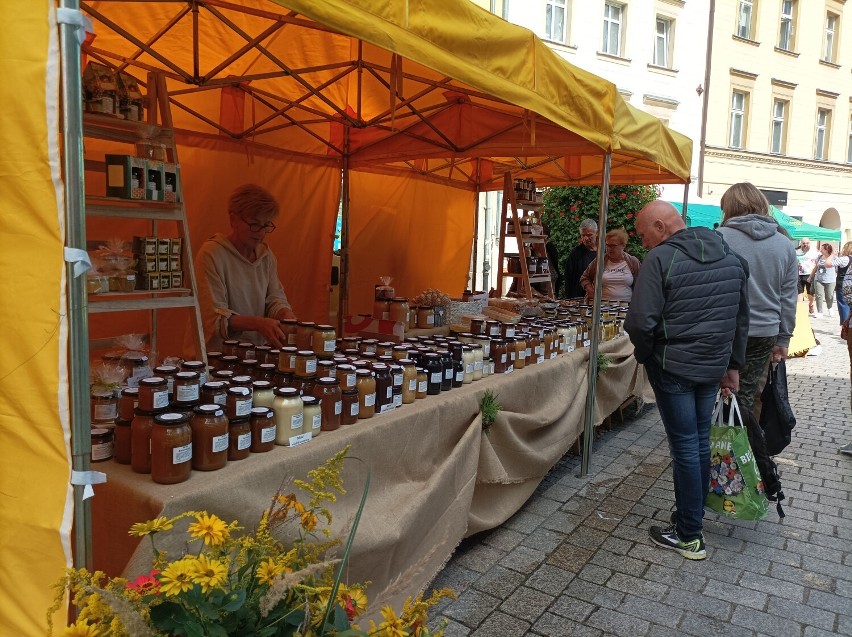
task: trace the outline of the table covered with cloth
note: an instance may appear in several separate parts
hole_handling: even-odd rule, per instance
[[[107,462],[97,467],[108,474],[107,484],[97,486],[93,504],[93,550],[95,566],[111,575],[134,577],[151,571],[151,543],[130,537],[127,532],[133,523],[203,509],[227,521],[238,520],[243,527],[252,528],[286,478],[300,478],[347,445],[352,445],[342,473],[347,493],[331,505],[333,535],[345,540],[362,495],[368,468],[372,479],[346,575],[347,582],[368,582],[371,611],[389,603],[399,608],[406,597],[422,591],[446,562],[463,537],[500,525],[521,507],[548,472],[582,434],[587,386],[588,349],[581,349],[507,375],[493,376],[321,435],[298,447],[281,447],[234,462],[215,472],[193,471],[188,482],[163,486],[121,464]],[[630,396],[648,397],[645,369],[636,364],[629,339],[622,337],[600,345],[600,351],[611,358],[610,368],[598,376],[596,400],[596,424],[615,410]],[[483,433],[479,405],[486,388],[495,393],[502,409],[487,433]],[[157,549],[166,549],[174,560],[185,549],[183,533],[157,535]]]

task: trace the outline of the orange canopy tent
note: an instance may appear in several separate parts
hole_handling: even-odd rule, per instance
[[[376,254],[405,254],[406,272],[400,292],[413,295],[428,284],[458,294],[468,267],[475,193],[500,186],[506,170],[552,185],[602,183],[606,156],[611,157],[613,183],[668,183],[689,181],[689,142],[624,104],[613,85],[566,63],[526,29],[510,25],[465,1],[380,3],[363,0],[288,0],[279,2],[206,0],[202,2],[90,2],[80,6],[94,22],[96,35],[83,46],[84,55],[146,80],[148,72],[165,77],[176,128],[193,245],[227,225],[222,203],[233,186],[253,180],[274,190],[282,204],[281,231],[269,237],[279,257],[282,279],[300,316],[320,319],[328,308],[323,290],[329,278],[334,220],[342,197],[349,221],[344,243],[351,251],[352,282],[373,280],[371,261]],[[15,9],[19,26],[0,42],[4,112],[0,128],[4,148],[16,149],[0,162],[0,210],[5,230],[0,237],[7,276],[0,283],[6,304],[0,374],[5,389],[0,394],[0,437],[8,458],[0,466],[4,497],[0,502],[0,634],[37,634],[53,595],[50,586],[71,559],[71,517],[78,514],[68,473],[87,466],[86,436],[71,436],[71,426],[88,426],[85,296],[72,263],[63,264],[62,247],[86,247],[82,210],[80,140],[66,137],[64,154],[59,153],[59,63],[56,10],[50,5],[23,2]],[[62,29],[66,111],[63,126],[73,130],[73,100],[79,104],[79,72],[74,55],[76,28],[66,24]],[[103,238],[128,232],[90,219],[89,237]],[[88,190],[99,187],[98,176],[87,171]],[[87,158],[106,149],[87,142]],[[79,535],[86,534],[85,516],[76,517]],[[65,184],[60,180],[59,157],[65,161]],[[67,197],[70,224],[62,218]]]

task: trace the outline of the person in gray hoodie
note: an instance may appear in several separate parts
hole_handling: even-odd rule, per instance
[[[730,187],[721,198],[723,221],[717,231],[735,253],[747,260],[749,268],[748,290],[750,310],[748,338],[744,365],[739,369],[739,383],[738,402],[743,413],[753,410],[760,382],[765,376],[768,361],[776,362],[786,359],[790,340],[795,325],[797,296],[798,266],[795,250],[792,243],[783,233],[769,211],[769,202],[755,186],[749,183],[737,183]]]

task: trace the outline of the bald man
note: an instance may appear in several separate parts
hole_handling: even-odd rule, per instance
[[[638,275],[625,325],[639,362],[645,365],[668,439],[672,461],[676,509],[669,527],[650,526],[649,533],[652,542],[692,560],[706,559],[706,550],[703,535],[703,506],[709,483],[710,460],[709,445],[710,421],[717,392],[721,386],[726,394],[738,390],[738,369],[744,361],[748,330],[747,265],[731,251],[717,232],[701,227],[687,229],[679,213],[671,204],[659,200],[645,205],[636,218],[636,230],[648,252]]]

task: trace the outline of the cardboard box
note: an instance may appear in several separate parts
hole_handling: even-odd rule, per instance
[[[133,241],[133,253],[139,256],[153,256],[157,254],[158,245],[158,241],[156,237],[150,237],[134,236]]]
[[[145,188],[147,163],[145,159],[126,155],[113,155],[107,154],[105,158],[106,168],[106,196],[129,199],[145,200],[146,196]]]
[[[177,203],[182,202],[182,195],[180,177],[180,168],[179,164],[171,163],[164,163],[164,201],[168,202]]]
[[[157,255],[170,255],[170,238],[158,238],[157,243]]]
[[[157,255],[157,270],[160,272],[170,272],[170,257],[167,255]]]
[[[164,201],[165,174],[164,169],[164,162],[157,160],[149,159],[147,162],[147,176],[145,188],[145,199],[149,200],[160,201]]]
[[[182,255],[182,238],[178,237],[174,237],[170,239],[170,251],[171,255],[180,256]]]
[[[169,270],[172,272],[181,271],[181,260],[180,256],[169,256],[169,263],[170,265]]]
[[[137,278],[137,283],[138,289],[145,290],[158,290],[160,285],[160,274],[155,272],[142,275]]]
[[[141,255],[138,259],[138,264],[137,269],[140,274],[148,274],[157,272],[157,257],[152,255]]]
[[[167,272],[161,272],[159,275],[160,280],[159,285],[159,289],[161,290],[172,289],[172,277],[171,273]]]
[[[171,272],[171,288],[184,288],[183,281],[183,275],[182,271]]]
[[[109,291],[114,292],[133,292],[136,288],[136,274],[121,274],[119,275],[109,275]]]

